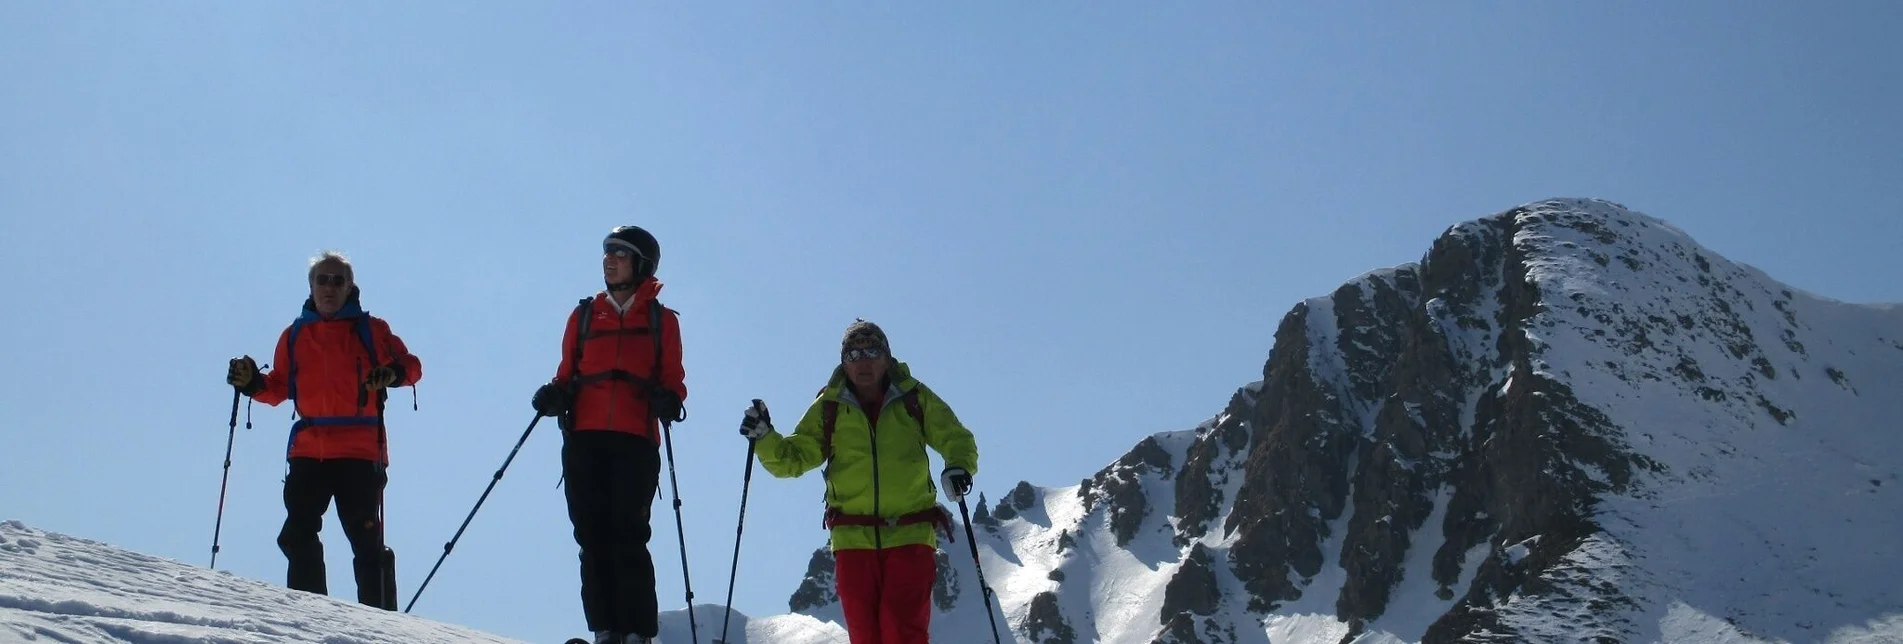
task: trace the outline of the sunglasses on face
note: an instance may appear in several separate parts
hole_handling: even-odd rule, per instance
[[[887,352],[880,348],[872,347],[847,350],[843,355],[844,359],[849,362],[863,360],[881,359],[887,356]]]
[[[321,286],[334,286],[341,287],[348,284],[348,277],[341,274],[319,274],[313,277],[314,284]]]
[[[615,257],[620,259],[645,258],[643,255],[625,246],[620,246],[608,246],[604,248],[604,254]]]

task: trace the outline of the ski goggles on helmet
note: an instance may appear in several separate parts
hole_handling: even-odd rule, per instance
[[[878,359],[886,357],[888,354],[885,349],[878,347],[867,347],[863,348],[848,349],[842,352],[842,356],[843,360],[849,362],[863,360]]]

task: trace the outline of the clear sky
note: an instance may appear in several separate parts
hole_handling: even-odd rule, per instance
[[[1417,260],[1445,227],[1549,196],[1605,197],[1674,223],[1714,250],[1812,292],[1849,301],[1903,301],[1895,260],[1903,179],[1903,5],[1889,2],[1723,2],[1199,3],[534,3],[79,3],[0,0],[0,334],[0,517],[203,565],[209,559],[230,401],[225,359],[266,355],[305,297],[306,258],[333,247],[354,257],[366,309],[387,319],[426,365],[416,412],[406,391],[392,403],[389,528],[405,604],[532,416],[528,397],[556,369],[562,323],[576,299],[599,289],[600,237],[619,223],[647,226],[663,243],[663,300],[682,313],[691,417],[673,432],[696,599],[718,605],[725,597],[744,462],[736,425],[749,398],[765,398],[790,425],[836,363],[840,332],[857,316],[881,323],[914,373],[941,393],[980,438],[979,490],[995,498],[1019,481],[1074,486],[1151,432],[1188,428],[1220,411],[1235,388],[1259,378],[1276,324],[1292,305],[1369,270]],[[414,612],[535,642],[581,633],[575,552],[557,484],[557,433],[537,428]],[[777,480],[755,469],[734,604],[751,615],[782,613],[823,533],[818,476]],[[235,443],[219,568],[281,584],[284,560],[275,548],[288,409],[259,407]],[[674,516],[658,505],[653,546],[663,607],[684,606]],[[331,514],[325,526],[334,595],[350,595],[347,549]]]

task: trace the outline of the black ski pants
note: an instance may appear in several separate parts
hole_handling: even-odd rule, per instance
[[[288,561],[287,586],[293,589],[328,595],[324,551],[319,535],[324,515],[333,497],[336,502],[338,518],[353,553],[353,567],[359,603],[394,610],[396,602],[392,552],[384,545],[379,513],[386,476],[381,465],[373,460],[292,458],[284,484],[283,494],[287,515],[277,541]]]
[[[659,634],[655,571],[648,545],[651,537],[650,514],[658,483],[660,456],[658,445],[645,438],[616,431],[568,431],[563,450],[566,502],[576,541],[580,549],[581,598],[589,631],[605,630],[651,637]]]

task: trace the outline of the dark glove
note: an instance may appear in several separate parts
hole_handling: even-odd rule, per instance
[[[972,485],[972,477],[966,470],[960,467],[954,466],[945,468],[941,474],[941,484],[949,498],[953,500],[961,500],[970,492]]]
[[[238,358],[234,358],[230,360],[228,369],[227,382],[243,394],[248,396],[253,395],[263,388],[263,379],[254,360],[249,355]]]
[[[552,417],[568,412],[572,402],[568,393],[565,388],[554,383],[549,383],[541,386],[535,393],[532,399],[533,408],[541,415]]]
[[[764,402],[759,399],[754,399],[751,406],[745,412],[740,428],[740,433],[751,441],[759,439],[774,430],[770,420],[770,415]]]
[[[367,390],[375,390],[397,385],[405,380],[406,373],[404,367],[399,363],[393,363],[388,365],[380,366],[373,369],[366,375],[364,385]]]
[[[682,401],[679,395],[664,387],[656,387],[649,394],[649,409],[651,414],[657,418],[669,422],[678,422],[683,419],[682,412]]]

